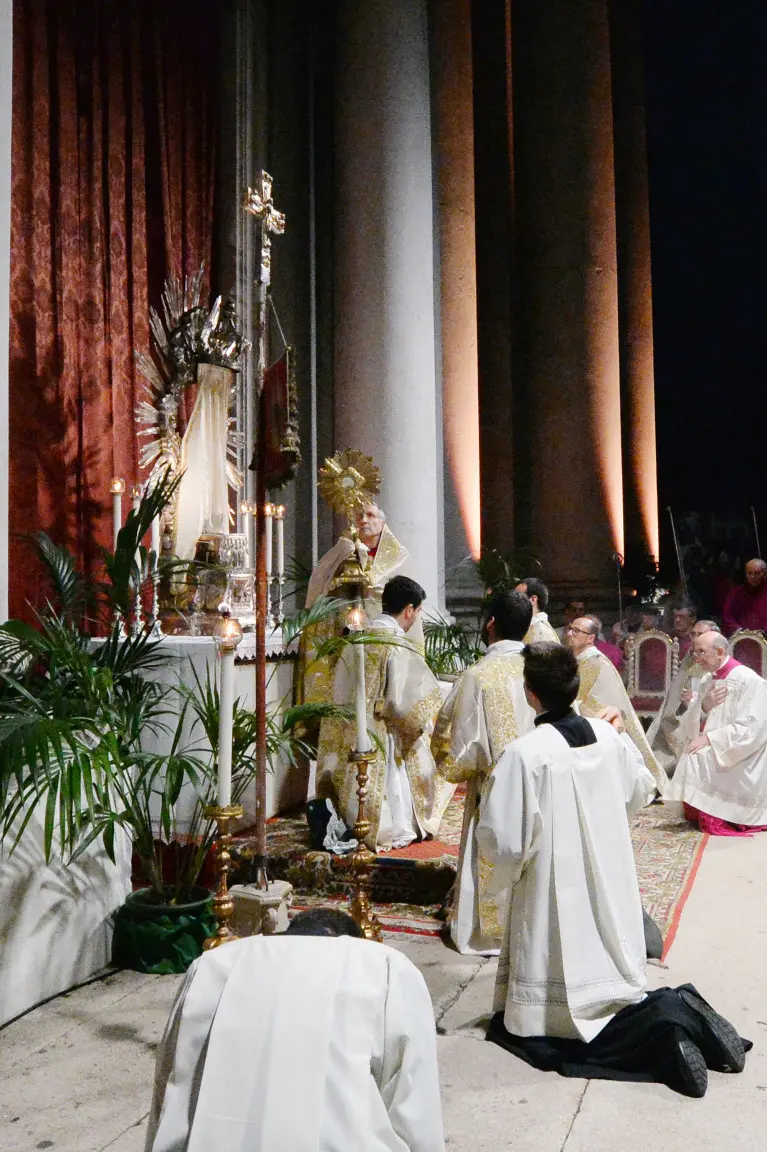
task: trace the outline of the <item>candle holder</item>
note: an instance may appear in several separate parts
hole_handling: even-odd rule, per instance
[[[231,857],[229,850],[232,840],[230,828],[232,823],[243,816],[245,810],[240,806],[231,804],[225,807],[211,806],[205,809],[205,815],[216,821],[217,829],[214,857],[214,868],[217,875],[217,885],[212,904],[213,914],[218,923],[216,932],[205,940],[203,947],[207,951],[238,938],[229,926],[228,922],[234,914],[234,901],[228,889],[228,873],[230,869]]]
[[[365,817],[364,807],[367,789],[369,765],[377,759],[375,750],[363,752],[352,750],[349,754],[349,760],[356,765],[358,810],[353,832],[357,842],[357,846],[343,864],[349,869],[352,894],[349,911],[352,917],[361,930],[365,938],[379,942],[382,942],[382,927],[371,907],[369,895],[371,885],[370,866],[375,862],[375,855],[366,845],[364,840],[371,827],[370,821]]]
[[[275,620],[275,626],[280,628],[285,618],[284,607],[284,591],[285,579],[284,575],[277,578],[277,608]]]

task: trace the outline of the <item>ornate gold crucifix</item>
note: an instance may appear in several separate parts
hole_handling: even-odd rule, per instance
[[[246,194],[244,208],[260,222],[260,255],[261,267],[259,283],[263,285],[270,285],[271,257],[271,234],[284,234],[286,221],[285,215],[275,209],[272,195],[273,179],[269,173],[262,171],[260,192],[257,188],[248,188]]]

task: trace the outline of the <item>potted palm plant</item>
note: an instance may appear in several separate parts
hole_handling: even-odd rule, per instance
[[[91,581],[78,571],[73,556],[40,533],[32,541],[51,581],[51,594],[34,627],[13,620],[0,628],[0,837],[10,853],[18,844],[35,812],[43,812],[44,855],[72,861],[97,840],[114,861],[120,837],[130,840],[138,889],[116,915],[116,960],[151,971],[184,970],[211,929],[204,872],[215,832],[204,811],[214,797],[218,731],[218,689],[211,675],[183,690],[181,710],[168,700],[167,686],[152,678],[166,658],[161,645],[145,632],[124,635],[116,610],[125,620],[130,615],[132,599],[154,560],[139,543],[173,491],[174,482],[165,477],[129,516],[113,552],[104,554],[105,580]],[[300,735],[305,720],[339,712],[332,704],[280,708],[268,717],[267,756],[271,763],[279,755],[291,760],[308,751]],[[255,717],[237,701],[235,705],[233,752],[233,798],[236,802],[255,773]],[[285,622],[288,644],[307,626],[338,610],[335,601],[325,601]],[[183,791],[193,797],[192,814],[182,832],[175,814]],[[145,927],[151,921],[165,932]]]

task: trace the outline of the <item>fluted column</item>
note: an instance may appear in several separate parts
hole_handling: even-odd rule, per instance
[[[445,454],[445,546],[449,591],[457,584],[449,571],[469,554],[478,557],[480,548],[480,454],[477,343],[477,291],[474,171],[474,119],[471,92],[473,86],[471,0],[441,0],[434,8],[433,30],[435,94],[435,130],[439,207],[442,389]]]
[[[431,605],[442,601],[442,510],[441,487],[441,406],[436,388],[435,343],[434,214],[432,192],[431,123],[427,13],[425,0],[342,0],[337,7],[337,42],[335,124],[336,133],[334,329],[335,447],[358,447],[374,457],[382,472],[382,500],[395,533],[411,553],[411,573],[425,586]]]
[[[0,623],[8,618],[8,509],[9,333],[10,222],[11,204],[11,120],[13,64],[12,47],[13,0],[0,0]]]
[[[564,590],[572,587],[594,595],[608,585],[612,550],[623,551],[623,517],[615,199],[609,32],[606,0],[520,0],[513,5],[514,127],[519,248],[522,271],[520,305],[524,312],[524,354],[531,483],[532,544],[547,579]]]
[[[642,42],[641,0],[611,0],[610,9],[614,125],[620,338],[620,365],[622,400],[624,499],[627,548],[641,549],[658,557],[659,547],[652,311],[651,254]]]

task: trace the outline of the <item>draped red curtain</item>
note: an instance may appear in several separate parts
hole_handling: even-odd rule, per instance
[[[14,5],[13,165],[12,177],[10,425],[10,615],[24,615],[40,596],[28,548],[18,536],[41,528],[74,551],[89,569],[98,566],[98,546],[111,544],[110,480],[118,474],[130,485],[140,480],[133,412],[140,388],[133,350],[149,350],[149,305],[157,306],[166,275],[192,276],[202,261],[210,269],[214,195],[214,101],[217,41],[214,0],[21,0]]]

